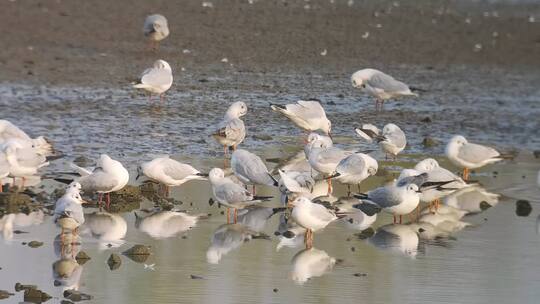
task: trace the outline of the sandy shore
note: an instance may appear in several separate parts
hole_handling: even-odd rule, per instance
[[[2,31],[0,38],[0,82],[15,82],[55,84],[74,84],[86,86],[117,86],[126,84],[157,58],[167,59],[179,74],[181,66],[190,74],[217,74],[230,71],[247,72],[287,72],[348,74],[361,67],[390,68],[410,64],[443,70],[450,65],[483,65],[511,68],[537,69],[540,65],[540,17],[534,22],[529,22],[529,16],[540,14],[540,5],[472,4],[465,6],[459,1],[358,1],[349,6],[347,1],[299,1],[255,1],[252,5],[247,1],[213,1],[214,8],[204,8],[201,1],[137,1],[135,6],[131,0],[107,1],[2,1],[0,8]],[[145,16],[155,12],[164,13],[169,19],[171,34],[156,54],[147,50],[141,27]]]

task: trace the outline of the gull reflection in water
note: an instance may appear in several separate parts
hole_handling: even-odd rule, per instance
[[[119,215],[106,212],[93,212],[95,213],[85,214],[85,222],[81,227],[82,234],[89,235],[96,239],[100,242],[100,249],[106,249],[108,244],[112,244],[114,246],[119,246],[123,243],[122,239],[125,237],[127,230],[127,224],[124,218]]]
[[[201,216],[190,215],[182,212],[172,211],[158,211],[142,217],[140,213],[134,213],[136,218],[135,227],[141,231],[156,239],[161,239],[173,237],[185,232],[195,227],[200,217]]]
[[[469,213],[479,213],[489,208],[494,206],[498,203],[500,196],[499,194],[491,193],[479,186],[475,186],[471,187],[467,187],[459,190],[443,198],[443,203],[448,206],[454,207],[454,208],[466,211]]]
[[[419,237],[416,231],[410,225],[394,224],[390,224],[378,228],[376,232],[372,237],[368,239],[368,242],[378,248],[395,252],[414,258],[418,254]]]
[[[214,233],[211,240],[211,245],[207,251],[206,255],[208,263],[214,264],[218,264],[222,257],[222,256],[239,247],[245,242],[251,240],[256,233],[245,226],[237,223],[238,224],[224,224],[218,227],[218,228]]]
[[[79,290],[81,277],[83,270],[83,266],[78,263],[74,258],[62,258],[62,259],[55,261],[52,266],[54,283],[54,286],[61,286],[63,290],[70,290],[68,289]]]
[[[363,202],[357,198],[351,197],[342,197],[334,204],[339,210],[339,211],[347,214],[341,221],[345,222],[348,228],[361,231],[368,229],[376,221],[377,217],[376,213],[371,216],[369,216],[359,209],[357,208],[353,208],[354,205],[362,204]]]
[[[12,213],[6,214],[0,218],[0,230],[4,239],[9,241],[9,240],[13,239],[13,233],[16,228],[21,228],[43,224],[45,215],[42,210],[36,210],[38,211],[33,211],[27,214],[23,213]]]
[[[319,277],[332,270],[336,262],[336,259],[330,256],[324,251],[312,247],[312,248],[299,251],[293,258],[291,263],[292,265],[292,269],[290,276],[296,283],[303,284],[312,277]]]
[[[288,214],[282,213],[280,215],[280,219],[278,229],[276,233],[278,236],[279,241],[276,247],[276,251],[279,251],[282,247],[296,248],[305,246],[304,240],[306,229],[300,226],[293,221],[288,218]]]
[[[246,227],[251,230],[258,233],[263,232],[265,228],[267,221],[275,214],[286,210],[286,208],[276,208],[266,207],[254,206],[249,208],[238,210],[238,222]]]

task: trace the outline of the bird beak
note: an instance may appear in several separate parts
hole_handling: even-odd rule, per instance
[[[84,200],[81,199],[81,204],[90,204],[88,201]]]

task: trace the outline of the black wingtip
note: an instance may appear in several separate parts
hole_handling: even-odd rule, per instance
[[[288,209],[285,207],[276,207],[278,208],[274,208],[272,209],[273,213],[272,215],[276,214],[280,212],[286,211]]]
[[[66,155],[62,154],[56,154],[58,155],[54,155],[48,156],[46,157],[46,161],[51,161],[62,158]]]
[[[278,187],[279,183],[269,172],[268,175],[272,180],[273,181],[273,185],[274,187]]]
[[[409,87],[410,90],[414,92],[428,92],[428,90],[422,88],[416,87]]]
[[[360,210],[364,213],[369,216],[372,216],[380,212],[381,212],[382,208],[379,206],[374,204],[368,203],[363,203],[354,205],[352,207]]]
[[[355,194],[352,196],[358,199],[367,199],[368,197],[368,195],[364,193],[357,193],[359,194]]]
[[[73,179],[69,179],[57,178],[52,179],[54,180],[61,183],[68,184],[68,185],[73,182]]]
[[[258,200],[265,201],[269,200],[273,198],[273,196],[255,196],[254,195],[253,200]]]
[[[195,175],[203,177],[207,177],[210,175],[207,173],[202,173],[200,172]]]

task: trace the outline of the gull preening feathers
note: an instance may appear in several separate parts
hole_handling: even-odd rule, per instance
[[[255,194],[255,185],[278,186],[278,182],[269,172],[266,166],[260,157],[246,150],[238,149],[232,154],[231,161],[231,169],[241,182],[247,185],[253,185],[253,194]]]
[[[378,164],[376,160],[370,156],[366,154],[362,153],[355,153],[341,160],[338,164],[334,173],[330,176],[339,182],[348,186],[348,191],[350,195],[350,185],[357,185],[360,190],[360,183],[367,178],[376,174],[378,169]]]
[[[273,110],[281,113],[290,119],[297,126],[308,132],[320,130],[331,137],[331,123],[327,118],[324,110],[318,100],[309,100],[305,101],[301,100],[296,103],[284,105],[271,104],[272,111]]]
[[[158,14],[154,14],[146,17],[143,28],[143,32],[145,36],[150,40],[150,46],[153,50],[157,50],[160,41],[164,39],[169,35],[169,31],[167,19],[162,15]]]
[[[220,145],[221,144],[224,148],[225,155],[227,153],[229,147],[236,151],[237,146],[245,139],[246,133],[244,122],[239,118],[247,114],[247,105],[243,102],[239,101],[232,104],[228,109],[222,121],[219,125],[216,131],[213,132],[212,135]]]
[[[360,128],[356,128],[355,130],[358,135],[369,142],[376,140],[379,144],[383,152],[385,152],[387,156],[391,155],[395,160],[398,154],[405,148],[407,143],[405,134],[397,125],[390,123],[383,127],[382,134],[376,126],[369,124],[365,124]]]
[[[408,85],[393,78],[393,77],[375,69],[363,69],[354,73],[351,77],[352,86],[355,88],[359,88],[376,98],[376,110],[378,111],[383,109],[383,105],[385,100],[406,96],[418,96],[418,94],[412,92]]]
[[[494,163],[512,157],[509,155],[503,155],[496,150],[490,147],[468,142],[466,138],[460,135],[455,135],[446,146],[445,153],[448,159],[455,165],[464,169],[463,174],[463,179],[467,181],[469,173],[469,169],[474,169],[482,167],[488,164]]]
[[[165,92],[172,86],[173,80],[172,70],[170,64],[163,60],[156,60],[153,65],[153,67],[147,69],[141,74],[139,82],[132,87],[139,89],[143,89],[149,92],[149,102],[151,102],[151,95],[156,94],[160,96],[160,102],[163,102]]]
[[[45,137],[41,136],[34,138],[32,138],[14,124],[7,120],[0,120],[0,146],[8,141],[14,141],[18,143],[22,148],[34,148],[39,153],[45,156],[51,155],[55,151],[52,145]]]

